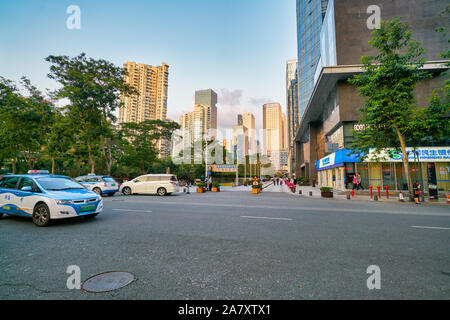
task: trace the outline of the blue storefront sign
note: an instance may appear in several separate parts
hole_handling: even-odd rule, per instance
[[[344,166],[344,163],[358,162],[362,162],[356,154],[352,154],[352,150],[345,149],[341,149],[329,155],[328,156],[321,159],[316,162],[316,168],[318,171],[332,168]]]

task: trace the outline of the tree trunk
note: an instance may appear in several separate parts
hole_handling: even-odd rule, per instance
[[[76,158],[77,172],[77,176],[80,176],[81,174],[81,167],[80,169],[81,165],[80,160],[77,156]]]
[[[53,155],[51,158],[52,166],[51,173],[53,176],[55,169],[55,158]]]
[[[410,175],[409,168],[408,155],[406,151],[406,147],[404,139],[398,127],[395,127],[396,132],[398,136],[401,146],[403,156],[402,159],[404,169],[408,187],[408,191],[412,194],[412,189]]]
[[[16,174],[16,164],[15,166],[16,162],[16,159],[13,159],[12,162],[12,174]]]
[[[89,158],[89,162],[91,165],[91,174],[94,174],[95,172],[95,163],[93,159],[90,143],[89,139],[87,139],[87,143]]]
[[[108,175],[111,175],[112,167],[112,157],[111,142],[111,138],[107,138],[106,143],[107,141],[107,145],[108,157],[106,161],[108,173]]]

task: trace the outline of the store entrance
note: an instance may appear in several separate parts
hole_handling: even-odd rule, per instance
[[[436,167],[435,163],[427,163],[427,173],[428,181],[429,195],[430,199],[438,199],[438,191],[437,182],[436,171]]]

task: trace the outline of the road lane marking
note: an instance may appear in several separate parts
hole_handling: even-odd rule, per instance
[[[140,210],[124,209],[111,209],[114,211],[121,211],[136,212],[146,212],[150,213],[153,211],[145,210]]]
[[[421,226],[412,226],[412,228],[416,228],[431,229],[446,230],[450,230],[450,228],[446,227],[437,227]]]
[[[362,208],[358,209],[344,208],[339,208],[311,207],[297,207],[293,206],[289,207],[279,206],[255,205],[233,204],[209,203],[199,202],[195,202],[157,201],[152,201],[149,203],[156,205],[160,204],[163,205],[186,206],[219,207],[226,207],[243,209],[244,208],[266,209],[287,210],[308,211],[312,212],[316,211],[329,212],[358,213],[394,214],[406,215],[429,216],[450,216],[448,213],[428,212],[397,211],[399,210],[391,211],[395,209],[389,208],[385,209],[375,208]],[[144,201],[134,200],[135,203],[143,203],[148,204],[148,201]]]
[[[258,219],[262,219],[277,220],[291,221],[294,219],[286,218],[282,218],[266,217],[249,216],[239,216],[242,218]]]

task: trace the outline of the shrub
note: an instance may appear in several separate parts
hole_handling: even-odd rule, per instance
[[[309,179],[306,177],[302,177],[304,176],[300,177],[299,177],[297,181],[298,184],[301,185],[305,185],[309,184]]]
[[[321,186],[320,191],[325,192],[332,192],[333,189],[330,187],[322,187]]]

